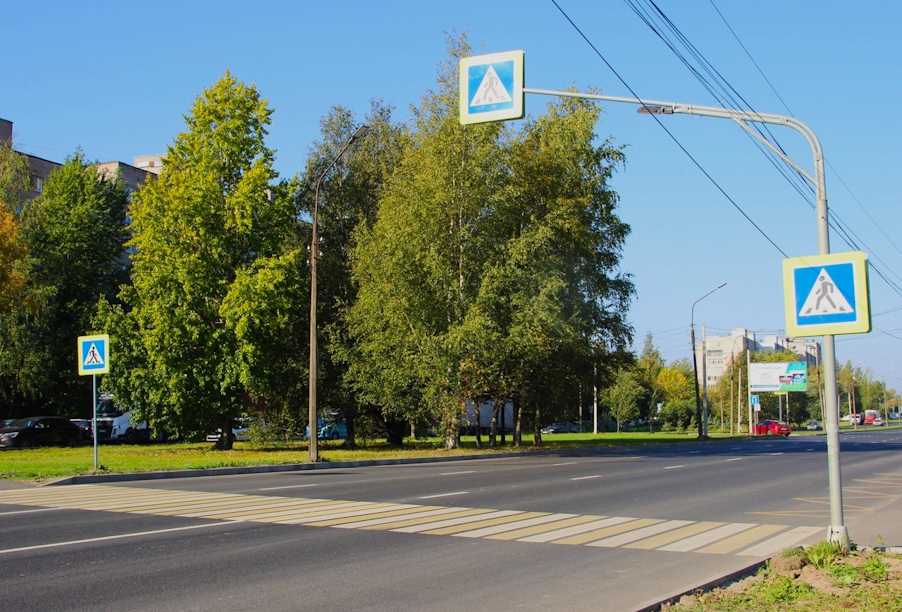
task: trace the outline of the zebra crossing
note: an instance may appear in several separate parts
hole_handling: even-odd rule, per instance
[[[750,523],[735,523],[472,508],[466,507],[323,499],[117,487],[106,485],[74,485],[68,487],[4,491],[0,504],[204,519],[214,521],[248,522],[366,530],[379,530],[399,533],[591,547],[620,548],[690,553],[767,557],[823,531],[822,527]]]

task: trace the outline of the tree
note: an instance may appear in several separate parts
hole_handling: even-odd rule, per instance
[[[357,299],[357,286],[351,274],[351,255],[357,243],[358,228],[371,228],[376,220],[379,199],[403,153],[407,139],[407,129],[392,120],[393,108],[380,100],[373,100],[365,122],[370,132],[342,156],[320,186],[318,216],[318,231],[322,248],[318,262],[318,322],[321,330],[318,397],[325,412],[342,414],[347,426],[346,446],[356,446],[356,418],[361,408],[371,408],[370,404],[359,402],[355,396],[353,378],[349,375],[348,368],[355,345],[348,330],[347,311]],[[302,208],[311,213],[313,208],[314,183],[340,147],[349,140],[356,127],[356,122],[350,110],[335,106],[321,122],[322,142],[318,143],[308,159]]]
[[[23,243],[20,230],[14,216],[4,208],[0,208],[0,315],[10,312],[23,299],[26,288],[26,277],[24,269],[28,250]]]
[[[71,414],[87,411],[90,405],[88,381],[77,376],[72,348],[77,337],[91,331],[94,307],[100,295],[113,295],[128,276],[125,270],[125,212],[128,200],[125,184],[117,178],[111,180],[98,173],[94,165],[86,163],[81,153],[76,153],[48,177],[41,195],[24,208],[21,215],[22,240],[28,252],[27,270],[29,301],[2,320],[4,343],[11,352],[4,357],[3,376],[15,378],[14,384],[7,380],[3,387],[15,389],[17,397],[29,398],[34,408],[50,414]]]
[[[657,404],[660,397],[656,385],[658,375],[664,366],[664,361],[659,352],[654,346],[651,331],[646,336],[642,352],[638,359],[635,369],[637,380],[644,390],[643,396],[640,400],[640,416],[648,420],[656,414]]]
[[[253,85],[244,85],[228,73],[196,99],[183,131],[168,148],[163,173],[137,193],[132,207],[133,285],[120,293],[124,309],[101,307],[101,318],[110,333],[137,336],[118,341],[131,352],[124,361],[132,364],[133,372],[113,369],[107,383],[123,401],[139,400],[136,408],[156,427],[185,438],[198,437],[217,427],[228,433],[234,420],[251,406],[253,398],[246,385],[251,366],[240,361],[248,355],[240,350],[237,328],[243,320],[239,313],[248,299],[234,296],[231,309],[222,310],[230,293],[253,294],[253,274],[267,276],[256,285],[293,278],[277,274],[292,259],[267,260],[284,256],[284,244],[296,222],[285,183],[274,185],[273,152],[264,143],[272,111]],[[231,448],[231,436],[221,436],[222,447]]]
[[[348,313],[349,328],[358,348],[350,373],[363,397],[380,406],[387,419],[408,422],[423,414],[442,418],[444,435],[449,447],[458,445],[457,424],[467,398],[473,398],[476,388],[465,376],[467,356],[458,331],[472,302],[490,247],[487,214],[503,192],[503,168],[497,139],[502,127],[494,123],[466,130],[457,120],[456,58],[468,52],[466,45],[452,45],[452,59],[439,74],[439,91],[425,95],[421,106],[416,112],[417,132],[381,198],[378,216],[372,229],[361,228],[353,259],[353,276],[359,287],[358,299]]]
[[[0,139],[0,203],[7,211],[17,215],[21,210],[30,187],[30,172],[27,157],[13,149],[10,141]]]
[[[656,388],[666,403],[681,400],[688,400],[692,397],[693,391],[691,380],[691,373],[689,378],[685,373],[680,369],[671,366],[662,368],[657,377],[656,382]]]
[[[643,388],[630,371],[623,369],[618,372],[615,384],[607,389],[604,394],[605,401],[608,405],[611,416],[617,421],[617,431],[620,431],[622,423],[635,419],[639,416],[639,410],[638,401],[643,392]]]

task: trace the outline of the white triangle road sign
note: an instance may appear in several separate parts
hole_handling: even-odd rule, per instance
[[[818,274],[817,279],[798,313],[800,317],[809,316],[853,313],[854,309],[838,289],[826,269],[822,268]]]
[[[92,342],[85,356],[83,364],[84,367],[91,366],[102,366],[104,363],[103,357],[97,348],[95,343]]]
[[[499,77],[493,66],[489,66],[469,106],[480,106],[492,104],[511,102],[512,98]]]

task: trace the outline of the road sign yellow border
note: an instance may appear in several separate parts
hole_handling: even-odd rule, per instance
[[[524,63],[525,53],[521,50],[467,57],[459,60],[459,111],[460,123],[465,125],[477,123],[506,120],[519,119],[523,117],[525,112],[524,95],[524,76],[525,72]],[[478,112],[471,112],[470,106],[471,92],[475,94],[470,77],[470,68],[513,62],[512,85],[512,106],[508,108]]]
[[[110,346],[109,337],[106,333],[101,335],[79,336],[77,342],[77,353],[78,375],[87,375],[108,374],[110,365]],[[88,344],[99,341],[103,342],[105,347],[103,358],[104,362],[103,367],[97,368],[85,369],[84,364],[83,347]]]
[[[783,274],[786,332],[788,337],[798,337],[868,333],[871,329],[867,256],[863,251],[851,252],[788,258],[783,261]],[[805,324],[799,322],[798,313],[802,305],[799,300],[799,293],[795,285],[796,270],[803,268],[812,268],[835,265],[838,264],[851,264],[853,273],[854,301],[852,305],[856,315],[854,321]]]

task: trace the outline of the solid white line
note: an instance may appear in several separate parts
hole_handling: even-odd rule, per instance
[[[446,493],[420,497],[417,499],[430,499],[442,497],[461,495],[470,493],[467,491],[460,491],[458,492]]]
[[[227,525],[231,527],[235,523],[231,521],[223,522],[207,523],[199,525],[142,532],[101,537],[39,545],[9,549],[0,550],[0,554],[19,552],[42,549],[97,542],[117,539],[152,535],[182,531],[221,526]]]
[[[36,509],[17,511],[12,511],[8,512],[0,513],[0,516],[5,516],[12,515],[33,513],[51,511],[67,509],[54,507],[52,508],[46,508]]]
[[[675,465],[673,466],[667,466],[662,469],[668,470],[671,469],[685,468],[685,465]]]
[[[590,475],[592,476],[576,477],[569,479],[572,481],[576,481],[590,479],[594,479],[602,477],[601,475]]]
[[[310,484],[306,484],[285,486],[262,488],[258,489],[261,491],[267,491],[298,488],[312,487],[319,486],[319,483],[312,483]]]
[[[560,463],[552,464],[552,466],[561,466],[574,465],[578,463],[576,462],[567,462],[563,463]]]
[[[742,457],[736,457],[738,458],[733,458],[725,460],[725,462],[739,461],[743,459]]]
[[[438,474],[441,476],[456,475],[473,473],[477,472],[474,470],[467,470],[469,471],[448,472]]]

